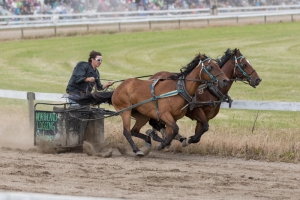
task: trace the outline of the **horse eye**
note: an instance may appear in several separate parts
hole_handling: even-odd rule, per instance
[[[213,70],[212,69],[212,66],[208,65],[207,67],[206,65],[206,69],[209,71]]]
[[[241,63],[241,68],[245,68],[246,66],[246,64],[245,63]]]

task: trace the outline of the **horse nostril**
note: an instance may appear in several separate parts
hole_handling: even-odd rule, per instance
[[[224,87],[228,86],[229,80],[225,80],[227,79],[223,80],[223,83]]]
[[[257,79],[256,80],[256,85],[257,85],[263,80],[259,78]]]

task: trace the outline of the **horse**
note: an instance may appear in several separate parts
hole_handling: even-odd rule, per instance
[[[252,66],[248,60],[242,54],[239,49],[236,48],[232,50],[228,48],[220,59],[216,59],[216,61],[226,76],[230,79],[230,83],[225,87],[221,88],[221,87],[216,88],[215,86],[211,85],[207,85],[204,87],[200,86],[193,99],[194,105],[192,102],[191,105],[195,108],[187,110],[186,115],[189,118],[197,121],[195,129],[195,134],[187,139],[179,134],[174,138],[182,143],[182,146],[186,146],[192,143],[198,143],[205,132],[209,130],[209,120],[214,118],[219,112],[222,101],[227,101],[231,104],[231,98],[227,95],[234,81],[242,81],[247,83],[254,88],[259,85],[262,80]],[[164,124],[153,119],[153,118],[148,122],[153,128],[153,130],[157,130],[161,132],[164,137],[165,128]],[[170,76],[171,73],[163,73],[159,72],[150,77],[150,79],[160,78]],[[151,132],[151,130],[147,131],[148,135],[157,137],[155,132]]]
[[[143,156],[145,155],[136,145],[132,139],[132,135],[144,140],[146,144],[151,145],[151,137],[145,134],[140,133],[140,129],[152,118],[165,123],[166,127],[166,138],[159,140],[161,142],[158,149],[162,149],[169,145],[173,139],[178,133],[179,128],[176,121],[184,116],[187,110],[186,106],[191,97],[194,95],[200,85],[210,81],[218,82],[222,87],[226,87],[229,80],[220,69],[216,62],[211,59],[204,54],[198,53],[191,62],[181,69],[181,73],[163,79],[149,80],[142,80],[135,78],[129,78],[122,82],[113,92],[111,100],[113,106],[122,119],[123,125],[123,134],[131,146],[134,153],[138,156]],[[130,129],[131,125],[131,117],[135,117],[136,121],[132,129]]]

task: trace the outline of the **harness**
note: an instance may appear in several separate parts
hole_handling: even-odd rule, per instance
[[[157,121],[160,121],[159,114],[159,110],[157,100],[158,99],[164,98],[177,95],[177,94],[181,94],[183,91],[183,90],[176,88],[178,89],[173,91],[160,95],[161,96],[156,96],[154,90],[154,88],[157,83],[160,79],[156,79],[150,86],[150,90],[151,90],[152,97],[150,101],[153,101],[156,107],[156,111]],[[185,90],[187,89],[184,86]],[[147,99],[146,101],[148,101]]]
[[[128,110],[130,110],[139,106],[147,103],[153,101],[155,105],[156,109],[157,122],[158,121],[160,121],[159,116],[159,111],[158,104],[157,100],[160,99],[173,96],[178,95],[178,94],[188,102],[189,103],[180,110],[184,110],[187,106],[189,106],[193,99],[193,98],[188,92],[185,85],[185,80],[193,81],[197,81],[203,83],[207,83],[212,81],[207,81],[199,79],[186,79],[184,76],[179,78],[177,83],[176,86],[176,90],[171,91],[161,95],[157,96],[155,94],[154,88],[157,83],[161,80],[166,80],[164,79],[154,79],[152,84],[150,84],[150,89],[152,97],[131,106],[118,111],[119,112],[115,112],[111,115],[102,118],[107,118],[109,117],[116,116]],[[202,69],[201,69],[199,77],[201,77],[201,73],[203,69],[204,70],[212,80],[213,82],[217,82],[217,81],[216,77],[222,74],[223,72],[215,76],[214,76],[207,70],[203,64],[203,63],[208,60],[212,60],[210,58],[206,58],[204,61],[200,60],[198,66],[201,65]],[[75,118],[77,117],[73,116],[71,116]],[[98,119],[94,119],[92,120],[96,120]]]
[[[193,110],[194,108],[198,108],[206,106],[210,106],[214,107],[223,102],[225,102],[229,103],[229,107],[230,109],[233,101],[229,95],[227,94],[224,95],[219,89],[217,85],[209,82],[199,87],[197,91],[202,90],[206,88],[215,96],[220,100],[216,101],[212,101],[202,102],[197,102],[196,97],[196,93],[193,97],[192,100],[189,104],[190,110]],[[240,81],[244,83],[248,80],[251,81],[251,74],[255,72],[255,70],[254,70],[249,74],[246,73],[244,69],[243,71],[243,65],[241,66],[238,62],[239,59],[245,58],[244,56],[240,56],[238,57],[234,56],[234,74],[236,78],[232,79],[229,80],[232,81]],[[241,72],[246,78],[247,79],[243,79],[237,76],[237,71],[236,73],[237,67]]]
[[[183,77],[179,79],[176,85],[176,89],[182,91],[182,92],[178,94],[188,102],[191,102],[192,101],[192,97],[188,92],[186,88],[184,80],[185,80],[185,77]]]
[[[213,101],[213,100],[201,102],[197,102],[196,95],[196,94],[194,95],[192,100],[189,104],[190,110],[192,110],[195,108],[200,108],[206,106],[210,106],[214,107],[223,102],[225,102],[229,103],[229,107],[230,109],[233,101],[229,95],[227,94],[224,95],[219,89],[218,86],[211,83],[207,83],[204,85],[199,87],[197,91],[202,90],[206,88],[215,96],[220,100],[216,101]]]

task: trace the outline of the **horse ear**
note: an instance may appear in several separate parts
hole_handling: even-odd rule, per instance
[[[236,48],[234,49],[234,53],[237,57],[238,55],[239,50]]]

